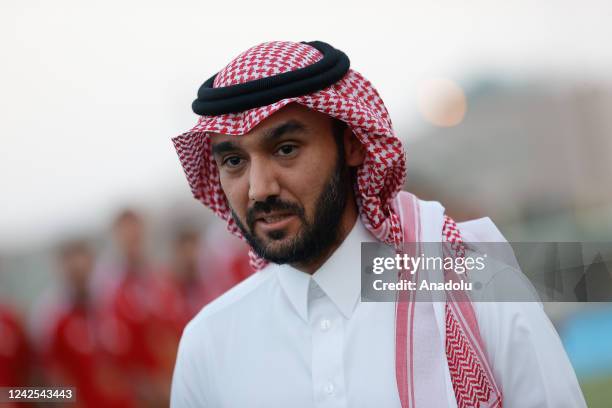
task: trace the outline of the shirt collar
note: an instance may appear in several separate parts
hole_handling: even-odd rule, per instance
[[[358,218],[350,233],[330,257],[312,276],[296,269],[287,264],[278,266],[278,276],[281,286],[297,312],[303,320],[308,321],[308,298],[313,295],[311,287],[319,286],[347,319],[351,317],[360,294],[361,284],[360,268],[361,264],[361,242],[375,242],[376,238],[368,231],[359,218]]]

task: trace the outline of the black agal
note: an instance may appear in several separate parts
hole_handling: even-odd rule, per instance
[[[231,86],[215,88],[212,87],[217,74],[208,79],[198,90],[198,96],[191,106],[195,114],[210,116],[239,112],[254,108],[268,105],[287,98],[300,96],[315,92],[325,88],[340,80],[348,72],[350,65],[349,59],[344,53],[321,41],[314,41],[310,42],[302,42],[317,49],[323,54],[323,58],[313,64],[306,67],[272,76]]]

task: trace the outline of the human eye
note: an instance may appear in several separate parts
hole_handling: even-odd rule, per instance
[[[239,167],[243,162],[243,160],[240,156],[234,155],[233,155],[225,157],[222,161],[222,165],[227,168],[232,169]]]
[[[278,147],[276,151],[277,155],[281,156],[282,157],[289,157],[294,156],[297,152],[299,148],[297,144],[291,143],[287,143]]]

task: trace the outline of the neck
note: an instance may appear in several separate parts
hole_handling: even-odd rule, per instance
[[[345,210],[342,216],[338,232],[338,238],[321,256],[314,260],[304,263],[299,263],[291,264],[294,268],[311,275],[315,273],[331,256],[343,242],[351,231],[354,226],[358,216],[358,210],[354,199],[351,197],[348,202]]]
[[[143,268],[145,263],[143,258],[141,256],[129,255],[125,257],[125,267],[128,272],[129,273],[136,274]]]
[[[81,305],[85,305],[88,303],[89,295],[87,288],[77,285],[73,288],[72,296],[72,300],[74,304]]]
[[[197,281],[197,277],[198,273],[195,264],[190,263],[186,265],[182,263],[178,262],[175,265],[175,279],[182,285],[188,286]]]

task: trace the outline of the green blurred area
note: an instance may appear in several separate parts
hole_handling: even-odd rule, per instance
[[[587,381],[582,380],[581,385],[588,408],[608,408],[612,407],[612,376],[603,378],[591,379]]]

